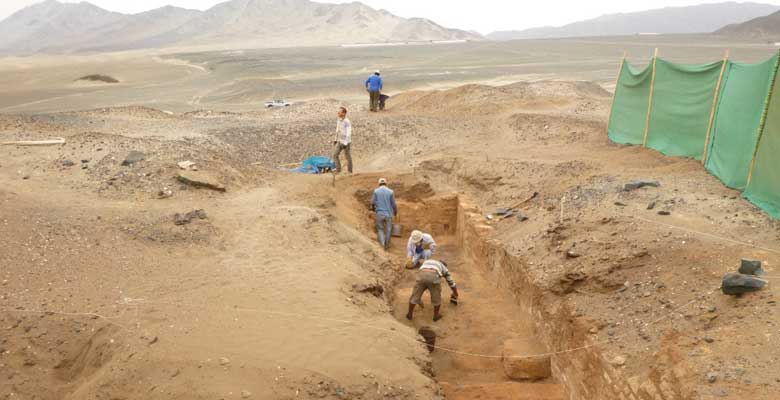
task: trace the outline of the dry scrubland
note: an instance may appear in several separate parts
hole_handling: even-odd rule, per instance
[[[780,322],[777,305],[778,225],[704,171],[696,161],[665,157],[651,150],[613,145],[605,137],[611,85],[622,49],[649,57],[653,46],[646,37],[609,40],[542,41],[383,49],[311,49],[147,56],[128,54],[72,58],[3,60],[0,132],[3,141],[65,137],[67,144],[53,147],[0,146],[0,357],[0,398],[74,399],[213,398],[312,399],[558,398],[602,399],[634,396],[638,399],[775,399],[780,387],[774,366],[780,361]],[[402,319],[413,275],[401,267],[403,241],[396,238],[387,254],[375,242],[367,200],[378,177],[387,177],[398,195],[405,229],[419,226],[436,234],[462,291],[461,305],[444,307],[445,318],[433,325],[429,306],[418,312],[412,324]],[[356,175],[337,177],[291,175],[277,167],[327,152],[336,106],[348,104],[355,125]],[[764,291],[736,299],[717,291],[721,275],[735,268],[742,256],[764,260],[772,283]],[[552,353],[552,377],[533,383],[517,383],[506,378],[500,356],[508,339],[520,354]],[[396,95],[385,114],[366,113],[358,82],[377,61],[386,72]],[[663,38],[662,53],[677,61],[716,59],[726,45],[699,38]],[[524,199],[536,191],[541,195],[521,207],[529,220],[488,221],[484,214]],[[733,57],[748,61],[767,58],[770,48],[731,44]],[[259,110],[256,104],[278,94],[304,101],[282,110]],[[432,325],[440,348],[430,356],[415,332]],[[662,186],[625,192],[622,184],[635,179],[657,179]],[[79,77],[102,73],[121,80],[118,84],[74,83]],[[223,192],[187,185],[178,175],[227,189]],[[466,81],[499,82],[521,80],[504,86],[460,85]],[[181,171],[177,162],[194,161],[199,171]],[[144,153],[142,159],[121,165],[132,151]]]

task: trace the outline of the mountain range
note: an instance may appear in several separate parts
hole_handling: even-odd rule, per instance
[[[686,33],[710,33],[731,24],[740,23],[778,11],[780,6],[756,3],[725,2],[682,7],[670,7],[632,13],[610,14],[558,27],[543,27],[517,31],[502,31],[490,33],[487,37],[493,40],[501,40],[603,36],[628,35],[647,33],[659,34]]]
[[[86,2],[74,4],[48,0],[21,10],[0,22],[0,54],[17,54],[91,52],[172,47],[205,47],[234,48],[308,46],[407,41],[452,40],[479,40],[484,38],[475,33],[445,28],[427,19],[398,17],[384,10],[377,10],[360,3],[334,4],[318,3],[307,0],[230,0],[203,11],[191,10],[169,6],[142,13],[131,15],[108,11]]]

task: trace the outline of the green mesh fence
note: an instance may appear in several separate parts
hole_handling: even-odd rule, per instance
[[[780,52],[766,62],[756,64],[727,63],[715,109],[705,165],[706,169],[730,187],[745,190],[744,196],[775,218],[780,218],[780,79],[778,71],[780,57]],[[704,151],[715,93],[724,61],[701,65],[678,65],[659,58],[656,62],[652,106],[649,118],[647,114],[653,71],[652,65],[640,71],[625,61],[617,85],[609,125],[609,137],[613,142],[625,144],[642,144],[647,128],[647,145],[667,155],[689,157],[700,159]]]
[[[705,143],[717,83],[719,79],[723,61],[702,65],[688,65],[674,64],[659,58],[656,63],[656,74],[652,108],[646,145],[670,156],[680,156],[701,159]]]
[[[749,183],[744,194],[747,199],[766,211],[774,218],[780,218],[780,85],[780,79],[776,77],[779,72],[775,71],[775,79],[763,133],[760,137],[756,155],[755,164],[752,174],[752,178]]]
[[[729,63],[722,85],[717,109],[710,140],[705,166],[708,171],[719,178],[728,187],[741,190],[745,188],[757,139],[761,114],[764,108],[777,56],[762,63],[753,64]]]
[[[652,71],[652,64],[641,71],[626,61],[624,61],[615,91],[615,99],[609,123],[609,138],[616,143],[639,145],[643,144],[650,90]]]

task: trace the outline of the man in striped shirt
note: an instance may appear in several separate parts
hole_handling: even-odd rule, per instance
[[[335,147],[334,151],[333,160],[336,166],[335,172],[337,173],[341,172],[341,168],[340,155],[343,150],[346,154],[349,174],[353,172],[353,167],[351,151],[352,133],[352,126],[350,120],[346,118],[347,110],[344,106],[339,108],[336,130],[336,134],[333,143]]]
[[[452,291],[451,301],[456,302],[459,296],[455,282],[452,278],[445,262],[437,260],[427,260],[422,265],[418,271],[416,282],[410,300],[408,311],[406,318],[412,321],[414,310],[416,305],[422,305],[422,296],[426,290],[430,292],[431,299],[434,309],[433,321],[439,321],[442,317],[440,312],[441,302],[441,279],[444,278]]]

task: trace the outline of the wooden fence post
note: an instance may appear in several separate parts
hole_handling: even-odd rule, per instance
[[[617,77],[615,81],[615,88],[613,93],[613,97],[607,122],[608,131],[609,133],[609,127],[611,124],[611,118],[614,107],[617,94],[617,89],[620,82],[620,77],[621,77],[627,55],[627,51],[624,51],[620,64]]]
[[[702,164],[706,164],[708,153],[708,149],[710,142],[713,128],[714,120],[717,108],[717,104],[722,86],[722,82],[724,78],[724,74],[726,70],[730,53],[730,49],[726,49],[723,60],[723,65],[721,69],[720,76],[716,88],[713,100],[710,118],[707,130],[706,138],[702,156]]]
[[[745,189],[749,186],[752,180],[756,162],[757,155],[761,141],[762,140],[770,104],[772,100],[774,87],[777,79],[778,71],[780,64],[780,50],[778,50],[775,64],[770,82],[770,86],[765,103],[758,130],[758,135],[749,172],[747,183]]]
[[[648,137],[650,124],[650,120],[653,102],[654,89],[656,74],[656,63],[659,51],[658,48],[655,48],[653,59],[652,68],[652,75],[650,91],[647,116],[646,119],[646,125],[643,142],[643,147],[647,146]]]

